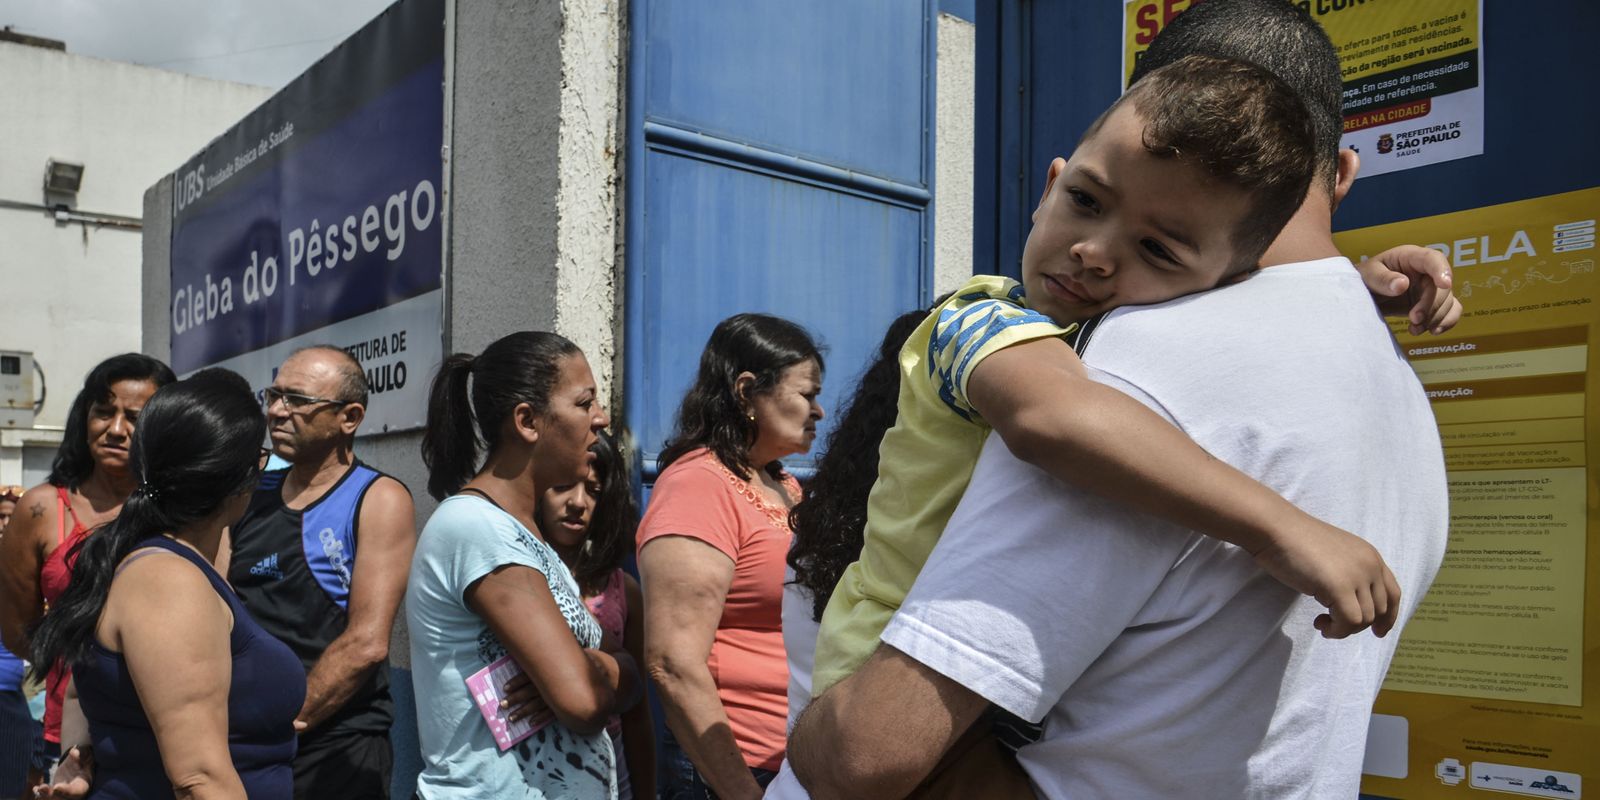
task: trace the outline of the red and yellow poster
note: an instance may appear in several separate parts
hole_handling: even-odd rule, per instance
[[[1305,9],[1324,28],[1340,55],[1343,89],[1344,134],[1340,146],[1356,149],[1362,160],[1359,176],[1371,176],[1482,154],[1484,126],[1481,31],[1481,0],[1408,0],[1404,2],[1362,0],[1284,0]],[[1170,19],[1201,0],[1124,0],[1122,76],[1125,86],[1139,58]]]
[[[1374,713],[1362,790],[1385,798],[1474,798],[1478,790],[1537,797],[1580,798],[1584,779],[1600,779],[1600,507],[1593,464],[1600,458],[1600,438],[1590,432],[1600,420],[1600,398],[1592,377],[1600,373],[1600,281],[1595,272],[1599,188],[1344,232],[1335,236],[1342,251],[1354,258],[1403,243],[1426,244],[1447,253],[1455,269],[1455,287],[1467,310],[1458,327],[1441,337],[1412,337],[1397,329],[1398,338],[1430,396],[1445,449],[1451,492],[1451,542],[1436,580],[1405,631]]]

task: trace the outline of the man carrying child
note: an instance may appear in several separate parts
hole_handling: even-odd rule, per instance
[[[1238,269],[1240,258],[1269,267],[1234,286],[1173,302],[1113,312],[1081,343],[1093,380],[1120,390],[1166,417],[1202,446],[1317,517],[1366,537],[1393,569],[1399,587],[1384,579],[1356,593],[1357,623],[1409,618],[1443,556],[1446,521],[1444,471],[1436,431],[1423,392],[1375,313],[1361,279],[1331,243],[1330,215],[1355,176],[1356,155],[1338,150],[1340,88],[1337,58],[1317,24],[1288,3],[1214,0],[1178,17],[1151,47],[1129,94],[1096,123],[1069,162],[1053,164],[1023,261],[1027,305],[1059,322],[1075,322],[1114,306],[1167,299]],[[1043,738],[1017,754],[1036,790],[1044,796],[1350,796],[1356,789],[1371,703],[1393,651],[1393,637],[1324,641],[1311,624],[1322,608],[1269,577],[1259,566],[1297,589],[1316,591],[1315,563],[1287,563],[1145,516],[1077,488],[1119,496],[1089,477],[1065,488],[991,436],[947,529],[871,658],[802,716],[790,740],[794,768],[815,796],[899,796],[910,790],[990,703],[1044,727]],[[1184,94],[1205,94],[1172,73],[1209,69],[1206,58],[1151,72],[1191,53],[1263,63],[1293,86],[1315,123],[1316,176],[1303,204],[1254,243],[1249,222],[1262,218],[1249,161],[1184,105]],[[980,368],[988,385],[1006,388],[984,408],[1039,402],[1040,366],[989,357]],[[1282,111],[1243,83],[1239,100],[1269,118]],[[1019,454],[1058,475],[1062,470],[1047,452]],[[1178,520],[1185,515],[1160,498],[1153,511]],[[1263,120],[1235,120],[1246,130]]]

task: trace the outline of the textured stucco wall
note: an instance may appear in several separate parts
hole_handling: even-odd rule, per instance
[[[975,272],[972,261],[975,123],[975,27],[972,23],[942,12],[937,21],[936,134],[934,277],[935,296],[954,289]]]
[[[556,330],[576,342],[587,353],[603,397],[612,397],[612,409],[620,388],[613,378],[622,332],[618,322],[619,264],[618,146],[621,108],[622,12],[619,0],[567,0],[562,4],[566,22],[561,37],[560,141],[559,146],[560,186],[557,196]]]

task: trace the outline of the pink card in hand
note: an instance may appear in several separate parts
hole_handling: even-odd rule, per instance
[[[536,725],[530,723],[530,719],[508,720],[510,709],[503,709],[500,705],[503,698],[503,688],[508,681],[523,672],[509,655],[494,661],[490,665],[466,678],[465,682],[478,709],[487,723],[500,750],[504,751],[527,738],[548,723],[548,718]]]

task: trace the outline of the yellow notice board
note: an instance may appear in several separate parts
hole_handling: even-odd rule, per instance
[[[1600,781],[1600,513],[1594,467],[1600,460],[1600,398],[1592,379],[1600,368],[1600,279],[1596,275],[1595,219],[1600,216],[1600,188],[1339,233],[1338,247],[1353,258],[1405,243],[1428,244],[1447,253],[1454,266],[1456,291],[1468,309],[1458,327],[1442,337],[1411,337],[1397,325],[1397,336],[1430,396],[1445,448],[1451,495],[1450,545],[1433,587],[1406,628],[1375,710],[1362,791],[1394,799],[1478,797],[1467,788],[1538,797],[1581,798],[1583,780]]]
[[[1324,29],[1339,53],[1343,82],[1344,135],[1340,146],[1356,149],[1363,161],[1359,176],[1377,175],[1482,154],[1484,124],[1481,55],[1481,0],[1284,0],[1305,9]],[[1124,86],[1144,51],[1172,18],[1201,0],[1124,0],[1122,77]]]

